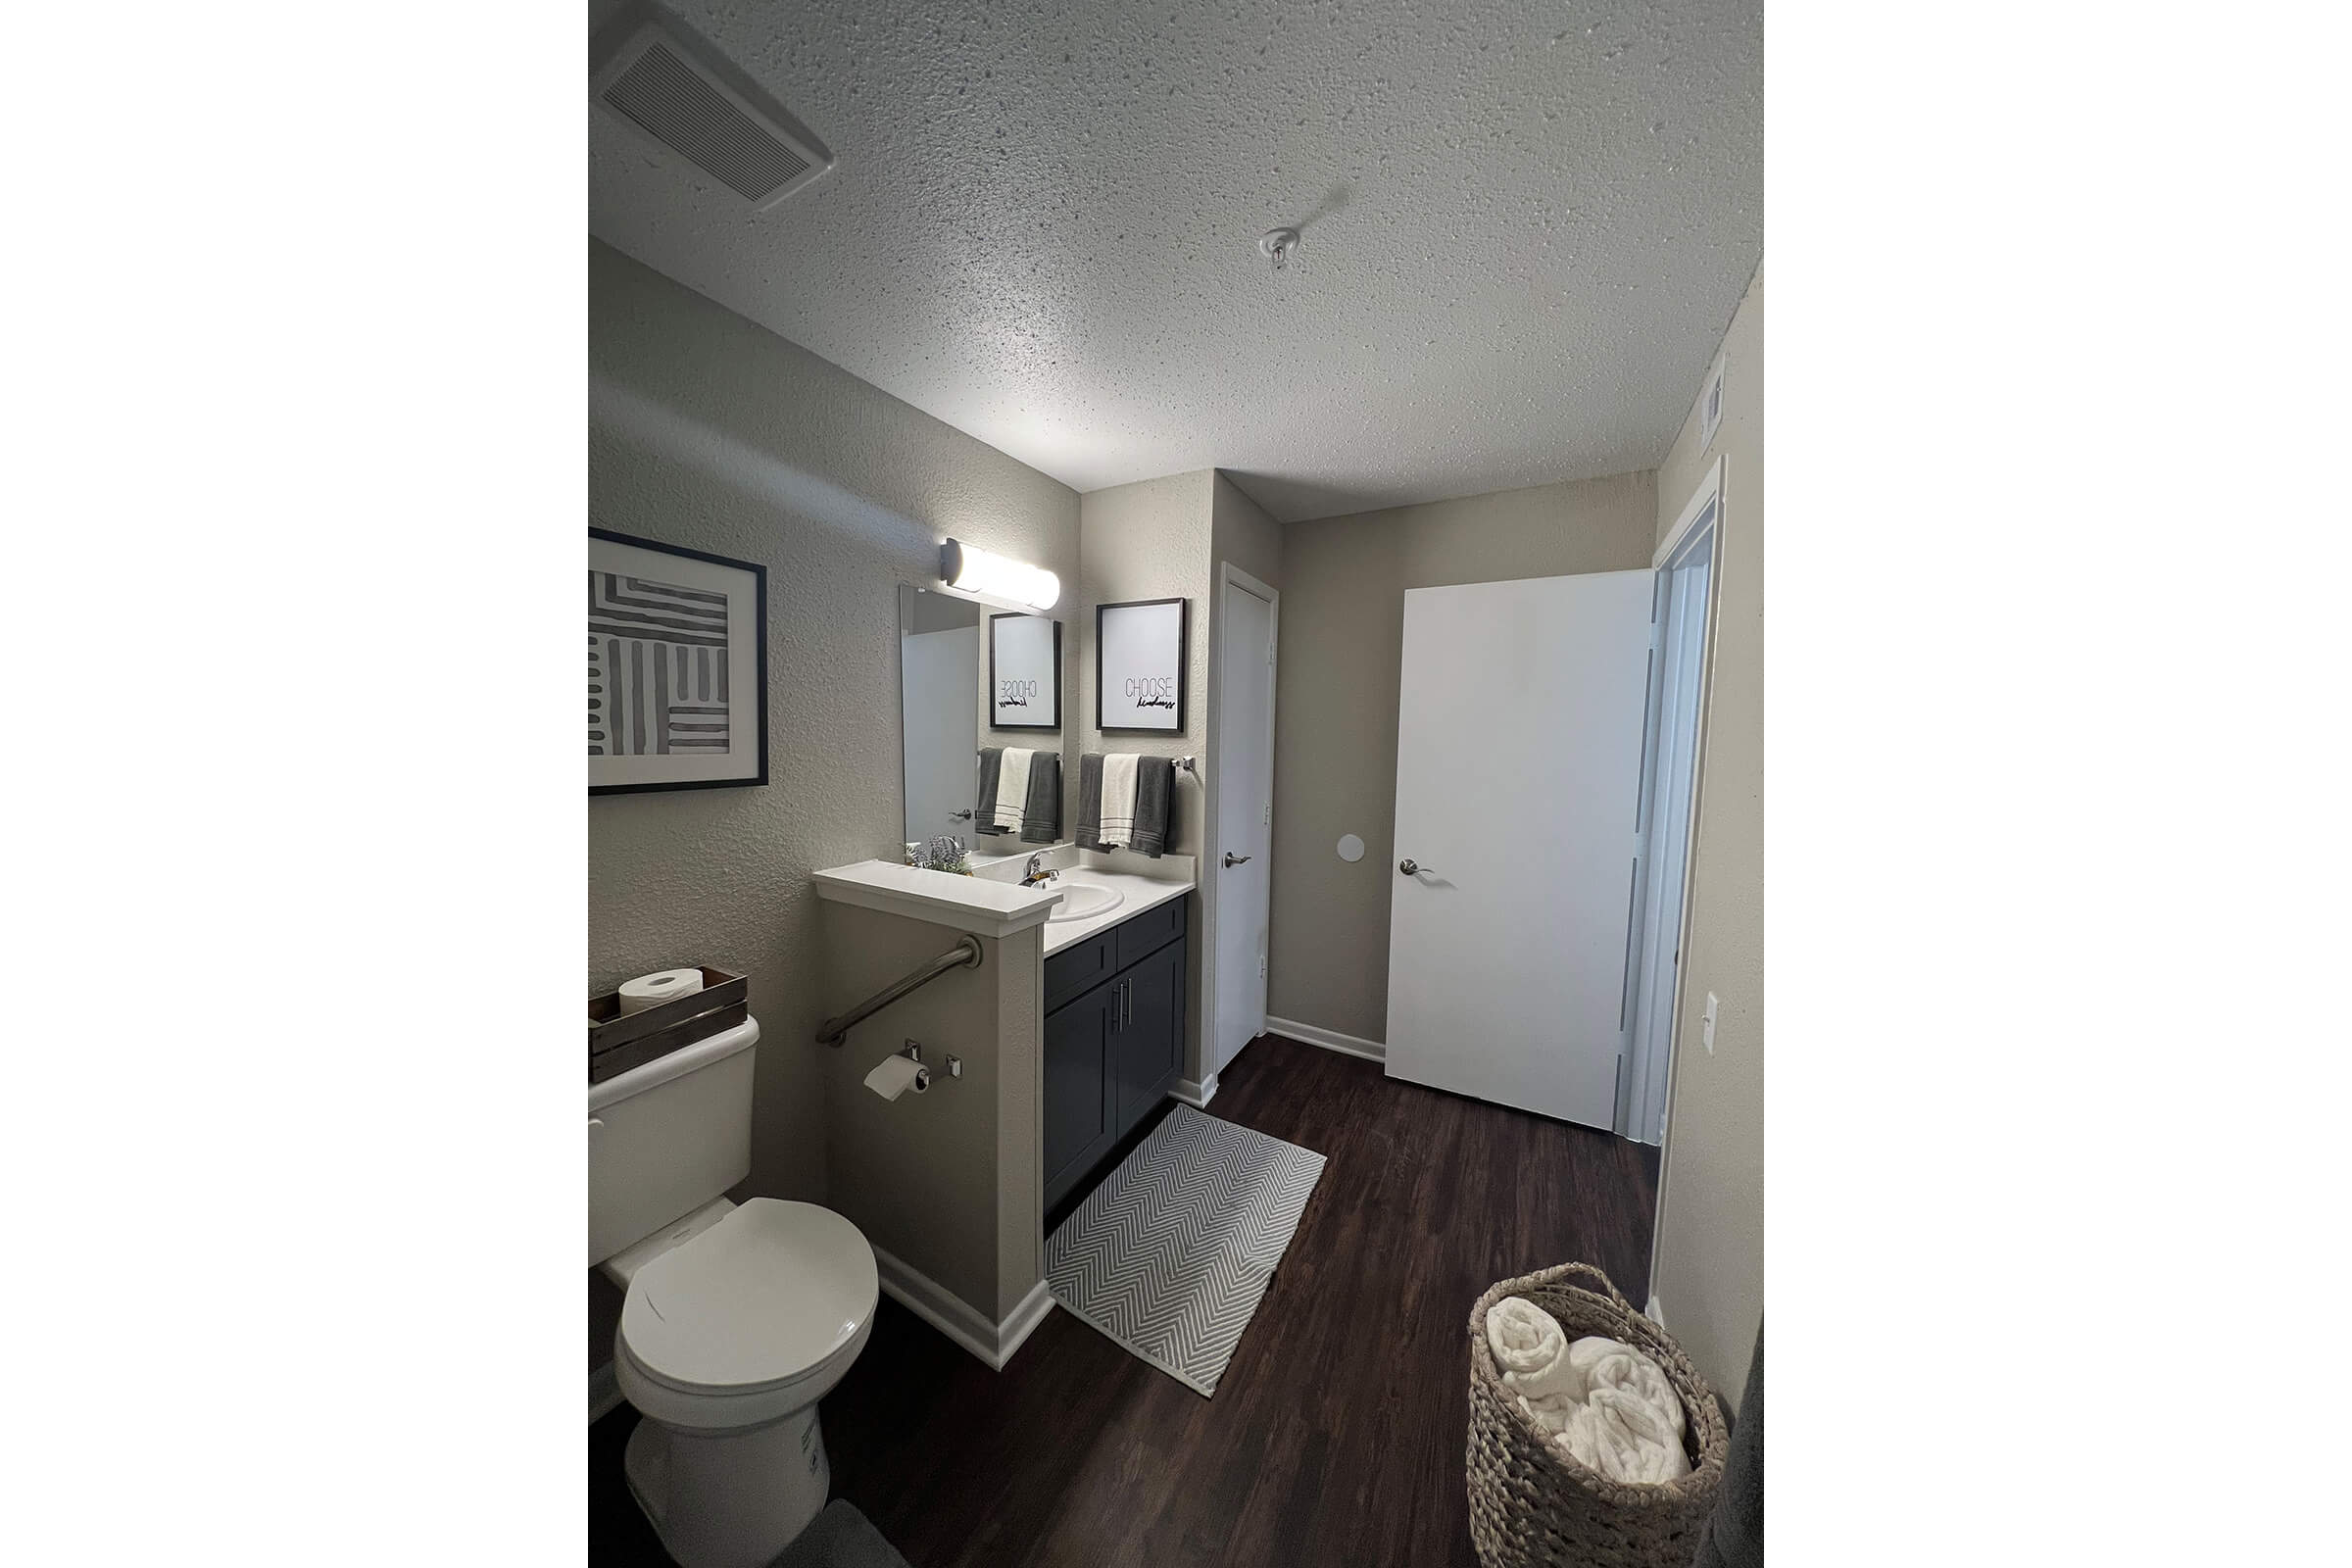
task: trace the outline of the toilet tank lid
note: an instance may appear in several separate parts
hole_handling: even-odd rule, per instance
[[[632,1359],[652,1378],[688,1391],[755,1389],[797,1379],[851,1340],[871,1318],[878,1299],[878,1275],[871,1248],[850,1220],[818,1205],[756,1197],[703,1232],[646,1263],[630,1281],[619,1335]]]
[[[760,1034],[758,1019],[747,1017],[744,1022],[599,1083],[588,1086],[588,1110],[590,1114],[755,1046]]]

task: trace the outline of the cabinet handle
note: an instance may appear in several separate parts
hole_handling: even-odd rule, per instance
[[[1122,1032],[1132,1020],[1132,980],[1121,981],[1121,1020],[1120,1027]]]

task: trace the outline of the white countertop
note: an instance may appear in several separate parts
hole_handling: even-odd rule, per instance
[[[871,859],[813,872],[820,898],[918,919],[998,939],[1045,921],[1061,895],[1050,888],[1026,889],[1014,882],[923,869],[882,859]]]
[[[1043,926],[1043,952],[1049,955],[1186,894],[1195,887],[1195,860],[1191,856],[1169,855],[1153,859],[1124,854],[1102,855],[1062,844],[1039,852],[1046,867],[1059,871],[1061,876],[1035,889],[1019,886],[1027,856],[1006,856],[967,876],[919,868],[876,858],[813,872],[819,897],[1000,939],[1032,926]],[[1065,886],[1104,886],[1123,894],[1120,905],[1078,920],[1051,922],[1052,909],[1062,902]]]
[[[1048,923],[1045,929],[1044,952],[1048,956],[1066,947],[1191,892],[1193,887],[1189,857],[1161,858],[1182,859],[1185,863],[1181,879],[1102,869],[1099,864],[1063,872],[1058,882],[1046,884],[1049,890],[1061,884],[1104,886],[1124,894],[1123,902],[1108,910],[1080,919]]]

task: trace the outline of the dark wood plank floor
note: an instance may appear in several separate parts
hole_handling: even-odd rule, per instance
[[[1655,1187],[1655,1150],[1525,1113],[1387,1079],[1378,1064],[1270,1036],[1251,1045],[1227,1071],[1210,1112],[1325,1153],[1328,1162],[1284,1261],[1212,1399],[1204,1399],[1059,1310],[1051,1314],[1003,1373],[994,1373],[885,1297],[867,1348],[822,1408],[837,1495],[851,1498],[914,1565],[1473,1564],[1464,1489],[1467,1318],[1473,1299],[1496,1279],[1573,1258],[1598,1262],[1637,1303],[1643,1294]],[[597,1564],[657,1564],[666,1560],[626,1492],[619,1453],[635,1415],[624,1407],[590,1429],[590,1543]]]

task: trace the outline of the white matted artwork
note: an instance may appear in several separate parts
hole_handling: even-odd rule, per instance
[[[1183,734],[1186,727],[1189,600],[1182,598],[1098,606],[1097,728],[1106,732]]]
[[[1061,625],[1057,619],[1030,614],[1006,613],[990,615],[990,726],[997,729],[1058,730],[1060,726],[1061,658]]]
[[[590,794],[761,785],[767,783],[764,567],[591,527],[589,545],[587,709]]]

